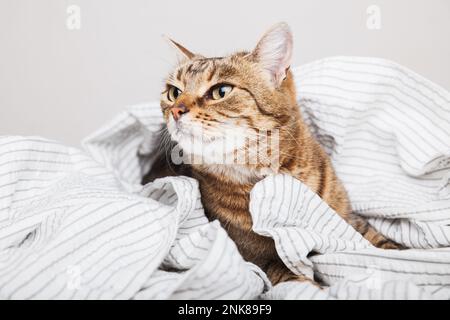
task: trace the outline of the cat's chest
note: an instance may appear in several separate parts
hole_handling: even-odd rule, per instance
[[[199,181],[203,205],[207,215],[210,220],[219,219],[223,225],[230,225],[247,230],[251,229],[252,221],[249,210],[250,193],[255,183],[263,179],[265,175],[255,170],[247,170],[241,167],[231,168],[222,166],[218,168],[202,168],[202,170],[194,170],[194,176]]]
[[[213,165],[209,166],[204,166],[201,171],[208,175],[213,177],[218,180],[228,184],[244,187],[250,185],[252,186],[267,176],[275,173],[272,169],[268,168],[260,168],[243,165]]]

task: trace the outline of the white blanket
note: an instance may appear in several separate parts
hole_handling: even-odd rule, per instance
[[[106,126],[84,141],[84,152],[39,137],[0,137],[0,297],[4,299],[244,299],[450,299],[450,93],[398,64],[378,59],[339,57],[319,61],[294,69],[301,109],[314,133],[331,156],[337,172],[348,190],[354,211],[368,217],[375,228],[396,241],[414,249],[400,251],[375,249],[302,183],[288,176],[271,176],[257,184],[252,191],[250,208],[256,232],[274,238],[279,255],[290,269],[319,277],[327,286],[321,290],[307,283],[289,282],[272,287],[259,267],[243,260],[234,244],[217,221],[209,222],[204,215],[196,180],[187,177],[164,178],[144,186],[139,184],[142,175],[148,171],[158,145],[162,119],[157,102],[130,107]],[[308,255],[312,250],[319,254]]]

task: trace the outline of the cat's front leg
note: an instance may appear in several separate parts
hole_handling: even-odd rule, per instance
[[[365,238],[373,245],[378,248],[385,249],[400,249],[398,250],[406,249],[405,247],[387,238],[371,226],[366,219],[356,214],[352,213],[348,216],[347,221],[353,226],[355,230],[362,234],[364,238]]]
[[[320,285],[312,279],[304,275],[298,275],[294,273],[288,268],[286,266],[281,260],[277,259],[268,263],[264,270],[269,279],[273,285],[275,285],[282,282],[293,281],[305,282],[306,281],[320,288]]]
[[[405,247],[387,238],[373,228],[373,227],[369,226],[367,230],[363,235],[367,240],[372,243],[375,247],[383,249],[396,249],[401,250],[406,249]]]

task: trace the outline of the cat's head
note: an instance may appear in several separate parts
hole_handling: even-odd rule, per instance
[[[252,52],[239,52],[228,56],[209,58],[193,53],[171,39],[172,44],[182,54],[183,59],[166,80],[166,87],[161,96],[161,106],[171,138],[178,143],[185,152],[204,156],[211,153],[223,152],[228,153],[240,148],[244,148],[262,132],[279,130],[298,118],[299,114],[296,105],[295,88],[289,68],[291,63],[293,44],[292,34],[287,24],[281,23],[267,30]]]

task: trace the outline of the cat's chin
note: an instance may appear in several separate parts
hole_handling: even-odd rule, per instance
[[[214,135],[196,124],[188,122],[188,118],[184,120],[187,122],[180,121],[176,123],[169,120],[167,127],[173,141],[175,141],[183,151],[184,154],[195,160],[191,160],[191,164],[225,164],[229,162],[229,157],[233,155],[236,150],[240,150],[245,146],[246,138],[246,132],[241,128],[237,127],[233,130],[222,131],[216,130],[218,135]]]
[[[189,137],[183,136],[175,140],[183,151],[186,163],[203,165],[214,164],[225,164],[228,160],[227,156],[231,155],[235,150],[235,146],[227,146],[225,138],[215,138],[208,141],[204,139],[193,136]]]

